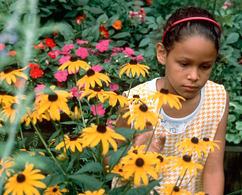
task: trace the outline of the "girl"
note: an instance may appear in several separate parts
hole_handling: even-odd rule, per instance
[[[187,173],[182,182],[186,190],[195,193],[201,191],[205,192],[211,195],[222,195],[224,186],[223,158],[224,154],[226,126],[227,122],[229,97],[228,94],[222,85],[216,84],[209,79],[214,63],[219,52],[219,42],[221,34],[221,28],[210,13],[204,9],[192,7],[178,9],[168,20],[164,28],[164,33],[161,42],[156,44],[157,58],[160,63],[165,66],[165,77],[157,78],[134,87],[129,93],[129,97],[138,94],[141,98],[145,98],[152,91],[159,91],[162,89],[168,89],[169,93],[181,96],[186,100],[181,102],[182,108],[179,110],[170,107],[167,103],[160,110],[156,110],[165,118],[154,129],[156,134],[148,150],[159,152],[167,156],[182,156],[182,152],[178,150],[175,144],[181,141],[185,138],[190,138],[195,137],[201,140],[206,137],[212,140],[219,140],[220,150],[216,148],[215,151],[204,156],[202,160],[204,166],[203,171],[198,171],[198,175],[192,179]],[[147,144],[152,134],[152,131],[135,136],[134,145],[140,145]],[[168,170],[168,174],[161,182],[166,183],[175,184],[179,174],[176,170],[172,171]],[[128,127],[127,123],[127,119],[121,118],[117,124],[117,128],[122,127]],[[195,153],[193,159],[197,162],[202,161]],[[158,192],[160,187],[156,187]]]

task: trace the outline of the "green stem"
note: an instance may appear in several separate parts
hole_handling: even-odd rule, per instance
[[[97,100],[95,100],[94,106],[96,114],[96,118],[97,122],[96,120],[98,126],[99,122],[99,118],[98,107]]]
[[[21,124],[19,126],[21,139],[22,141],[24,138],[22,129]],[[25,143],[23,143],[23,148],[26,148]]]
[[[132,86],[133,81],[133,77],[131,77],[130,83],[128,91],[128,93],[127,97],[129,97],[130,90]]]
[[[217,0],[214,0],[213,3],[213,7],[212,14],[214,15],[217,2]]]
[[[157,125],[154,127],[154,128],[151,138],[149,140],[148,144],[146,148],[145,153],[146,154],[149,148],[151,143],[154,136]]]
[[[186,174],[187,170],[188,169],[186,169],[182,177],[178,186],[180,186]]]

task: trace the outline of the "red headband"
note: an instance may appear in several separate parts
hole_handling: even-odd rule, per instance
[[[214,24],[219,28],[220,34],[221,36],[222,30],[219,24],[215,21],[209,18],[203,17],[188,17],[190,18],[185,18],[177,21],[172,24],[166,28],[166,30],[164,31],[162,39],[162,43],[164,43],[165,36],[170,29],[172,27],[180,23],[193,20],[201,20],[208,21]]]

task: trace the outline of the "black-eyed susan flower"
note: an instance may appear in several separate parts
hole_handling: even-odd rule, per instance
[[[0,112],[2,113],[4,118],[9,119],[10,123],[12,123],[18,116],[19,111],[18,113],[18,111],[20,106],[22,106],[18,103],[14,103],[16,102],[12,103],[9,103],[5,105],[3,105],[2,109],[4,109]]]
[[[128,98],[129,105],[130,104],[146,104],[146,100],[143,98],[139,98],[141,97],[137,94],[136,94],[131,97],[133,98]]]
[[[171,94],[167,89],[162,88],[160,91],[152,91],[153,95],[152,93],[148,98],[149,99],[153,99],[153,103],[156,103],[157,101],[157,110],[160,110],[163,105],[168,103],[171,108],[175,107],[175,108],[179,110],[182,106],[180,102],[180,100],[181,100],[185,101],[186,100],[182,97],[178,95]]]
[[[171,170],[173,170],[177,168],[180,168],[179,173],[180,171],[180,176],[183,176],[185,174],[186,170],[191,177],[194,173],[194,175],[197,176],[197,169],[203,170],[203,166],[201,164],[197,163],[196,162],[192,160],[192,157],[188,155],[184,155],[182,158],[178,157],[174,157],[170,156],[169,158],[173,160],[170,162]]]
[[[27,194],[30,195],[40,195],[39,191],[35,188],[46,188],[46,186],[43,182],[39,181],[45,178],[45,176],[39,173],[42,171],[38,169],[34,169],[33,170],[34,166],[33,164],[27,164],[23,172],[20,172],[10,177],[5,185],[6,190],[4,193],[4,195],[12,194],[19,195]]]
[[[81,68],[85,70],[87,70],[87,69],[92,67],[86,62],[81,60],[77,60],[79,59],[75,57],[71,57],[70,61],[66,62],[59,67],[58,70],[63,70],[67,68],[68,66],[68,73],[71,74],[76,73]]]
[[[90,191],[89,190],[84,192],[85,193],[80,193],[77,195],[103,195],[105,191],[104,189],[100,189],[92,192]]]
[[[125,174],[126,175],[123,169],[124,165],[120,163],[118,164],[116,164],[111,171],[111,173],[115,173],[118,174],[123,178],[125,178]]]
[[[162,115],[161,115],[157,113],[152,111],[154,108],[153,106],[149,106],[149,108],[146,104],[143,104],[139,105],[135,105],[133,110],[127,112],[121,117],[125,118],[129,116],[127,123],[128,124],[130,124],[134,122],[134,128],[137,130],[143,130],[145,127],[147,121],[148,121],[154,126],[159,122],[159,118],[163,118]]]
[[[76,151],[76,149],[80,152],[82,152],[83,148],[83,141],[80,136],[76,135],[69,135],[71,136],[65,135],[64,141],[60,142],[55,148],[57,150],[61,150],[59,149],[64,148],[64,151],[69,148],[70,148],[71,151],[74,152]]]
[[[26,113],[21,117],[21,123],[24,123],[25,121],[25,125],[28,126],[29,126],[32,120],[33,124],[36,124],[38,120],[39,121],[42,122],[43,118],[46,118],[44,114],[43,113],[41,114],[40,115],[38,111],[35,107],[31,113],[31,108],[27,107],[26,109]]]
[[[105,91],[102,89],[100,88],[102,87],[96,86],[98,87],[94,87],[94,89],[87,89],[84,91],[83,92],[81,96],[81,98],[87,96],[88,96],[87,98],[88,102],[90,99],[95,97],[99,99],[102,103],[106,100],[112,95],[115,95],[115,93],[111,91]]]
[[[102,81],[106,83],[107,84],[111,82],[110,78],[106,75],[102,73],[97,72],[90,68],[90,69],[87,70],[86,75],[77,81],[77,87],[78,85],[80,89],[85,83],[85,89],[89,89],[90,87],[90,86],[94,88],[97,85],[102,87]]]
[[[2,127],[4,123],[4,119],[0,117],[0,127]]]
[[[27,75],[23,73],[23,70],[27,68],[27,67],[15,70],[10,67],[5,67],[3,71],[0,74],[0,80],[2,81],[6,81],[10,86],[13,82],[14,84],[17,80],[17,77],[20,77],[25,79],[28,80],[28,76]]]
[[[217,147],[219,150],[220,148],[218,144],[216,144],[217,141],[217,143],[221,142],[217,140],[212,141],[208,140],[210,139],[206,137],[204,138],[202,139],[204,140],[200,140],[202,146],[203,144],[206,149],[207,147],[207,150],[211,150],[211,152],[214,152],[214,147]]]
[[[124,141],[126,139],[121,135],[116,133],[114,130],[103,124],[99,124],[91,127],[85,128],[82,131],[82,135],[84,146],[87,146],[94,147],[100,142],[102,143],[102,147],[103,151],[102,152],[104,156],[108,151],[109,149],[109,143],[111,144],[115,152],[116,150],[117,152],[117,144],[115,140],[113,139],[116,139]]]
[[[188,152],[188,155],[190,155],[194,152],[196,152],[196,153],[200,159],[201,157],[201,152],[203,152],[206,156],[207,154],[207,147],[200,141],[199,140],[197,137],[194,137],[190,138],[185,138],[180,142],[179,142],[174,146],[178,146],[178,150],[184,150],[182,151],[182,155],[183,155]]]
[[[62,195],[62,193],[64,193],[68,192],[68,190],[64,188],[64,189],[61,190],[59,186],[57,185],[53,185],[55,186],[49,187],[44,191],[44,195]]]
[[[119,101],[120,106],[123,107],[124,107],[124,106],[129,104],[127,98],[121,95],[118,95],[118,94],[114,92],[114,93],[109,96],[109,105],[113,107],[116,106],[116,105]]]
[[[138,63],[137,60],[131,60],[130,63],[127,63],[121,66],[120,69],[119,75],[120,79],[122,75],[126,70],[126,75],[129,77],[135,77],[136,74],[138,78],[140,75],[141,74],[144,78],[146,74],[149,74],[148,69],[149,71],[149,67],[145,65],[141,64]]]
[[[156,152],[154,152],[155,159],[156,158],[160,160],[155,164],[155,171],[159,174],[161,174],[163,171],[165,175],[167,172],[167,167],[168,167],[170,162],[169,158],[166,157],[166,156]]]
[[[121,159],[121,163],[124,164],[123,170],[124,170],[126,176],[125,176],[127,179],[131,177],[135,178],[134,179],[134,182],[136,186],[140,186],[141,182],[141,179],[144,185],[148,185],[149,181],[149,176],[153,177],[154,179],[158,179],[158,176],[156,172],[155,173],[154,164],[159,160],[156,158],[154,158],[154,156],[152,153],[148,152],[146,154],[142,152],[136,153],[138,154],[132,153],[131,153],[126,156],[130,156],[127,158],[123,158]]]
[[[70,98],[71,96],[71,94],[63,90],[55,90],[55,86],[50,86],[52,87],[48,88],[47,87],[41,92],[42,93],[36,94],[40,96],[35,100],[36,108],[36,109],[39,114],[46,113],[44,112],[48,111],[50,116],[53,120],[60,120],[60,110],[64,111],[68,116],[70,114],[70,110],[67,104],[69,96]]]
[[[128,154],[135,153],[136,154],[140,153],[144,153],[146,146],[147,145],[140,145],[142,146],[137,145],[135,146],[131,146],[130,150],[126,153]]]
[[[6,174],[6,176],[10,177],[13,172],[14,174],[14,170],[10,168],[12,167],[16,164],[15,163],[13,159],[9,157],[7,158],[2,158],[0,161],[0,177],[2,177],[4,171]]]
[[[83,114],[84,113],[80,112],[80,110],[76,105],[74,108],[74,112],[70,112],[70,115],[69,115],[72,120],[77,120],[81,118]]]
[[[175,185],[176,184],[163,184],[164,188],[161,188],[159,191],[160,194],[169,195],[192,195],[192,193],[186,190],[184,190],[180,187]]]
[[[7,91],[1,90],[0,91],[0,104],[3,103],[4,104],[8,103],[12,103],[15,102],[15,97],[11,95],[9,95],[5,92]]]

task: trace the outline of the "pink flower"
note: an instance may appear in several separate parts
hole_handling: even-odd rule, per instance
[[[138,61],[143,60],[144,59],[142,55],[138,55],[138,56],[132,58]]]
[[[117,91],[119,89],[119,85],[118,85],[114,83],[110,83],[109,86],[111,91]]]
[[[54,76],[57,80],[58,82],[62,82],[67,80],[68,72],[65,70],[61,71],[58,71]]]
[[[0,43],[0,51],[4,50],[5,46],[5,44]]]
[[[82,47],[80,47],[80,48],[76,50],[76,55],[82,58],[83,59],[84,59],[88,56],[88,52],[86,48]]]
[[[96,72],[100,72],[102,68],[103,67],[99,65],[95,65],[91,68]]]
[[[58,50],[52,50],[54,51],[50,51],[49,54],[54,56],[57,57],[60,53],[60,51]]]
[[[97,49],[101,52],[107,51],[108,49],[109,44],[110,40],[102,40],[96,45],[96,49]]]
[[[225,2],[224,5],[225,6],[229,7],[230,5],[231,7],[231,3],[229,2]]]
[[[99,116],[104,115],[105,114],[105,110],[103,109],[103,105],[100,103],[97,104],[99,105],[95,105],[94,107],[94,104],[91,108],[91,112],[92,111],[94,116],[96,116],[96,110],[97,108],[97,112]]]
[[[106,126],[107,124],[109,128],[113,129],[115,126],[116,120],[109,119],[106,123]]]
[[[135,54],[134,50],[128,47],[124,47],[126,48],[123,50],[123,54],[124,52],[127,56],[131,57],[132,55],[136,55]]]
[[[74,88],[70,89],[70,92],[74,98],[75,96],[77,100],[78,98],[78,91],[77,87],[72,87]],[[79,97],[82,95],[83,91],[79,90]],[[83,88],[84,88],[84,87],[83,86]]]
[[[76,42],[76,43],[81,44],[88,44],[88,41],[82,40],[77,39]]]
[[[64,46],[62,50],[62,51],[67,52],[68,52],[76,46],[73,44],[68,44]]]
[[[122,52],[123,50],[123,48],[117,47],[113,47],[112,49],[113,53],[110,55],[113,56],[117,54]]]
[[[35,94],[42,93],[43,91],[46,86],[43,84],[38,84],[34,89]],[[39,96],[38,94],[35,98],[37,99]]]
[[[71,57],[70,55],[65,55],[67,56],[62,56],[59,60],[59,64],[64,64],[66,62],[70,61]]]
[[[111,62],[112,59],[111,58],[109,59],[104,59],[104,63],[108,63]]]

